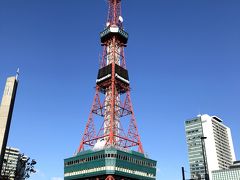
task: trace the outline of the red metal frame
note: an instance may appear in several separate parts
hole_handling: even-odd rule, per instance
[[[86,145],[87,146],[93,147],[97,141],[104,138],[106,141],[105,147],[114,147],[128,149],[133,147],[137,147],[140,153],[144,153],[144,152],[139,134],[131,100],[130,95],[130,88],[128,84],[125,84],[115,78],[115,64],[118,63],[122,67],[126,69],[126,65],[124,53],[124,48],[126,45],[124,44],[114,36],[112,38],[103,44],[103,49],[102,60],[100,64],[100,68],[110,64],[112,65],[112,72],[111,79],[102,83],[97,84],[94,98],[92,106],[85,130],[79,147],[77,152],[83,151]],[[122,27],[122,22],[118,22],[119,20],[118,18],[121,14],[121,0],[109,0],[109,6],[108,17],[107,22],[114,26]],[[94,121],[95,114],[103,118],[103,121],[98,133],[96,133]],[[121,124],[121,120],[124,116],[124,120],[129,119],[129,124],[128,129],[124,131]],[[111,175],[106,180],[114,179]],[[101,89],[107,89],[104,91]]]
[[[116,179],[112,176],[110,175],[104,180],[114,180]]]

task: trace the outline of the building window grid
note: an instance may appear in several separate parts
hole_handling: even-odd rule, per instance
[[[239,168],[237,169],[230,169],[222,171],[219,171],[213,172],[213,180],[236,180],[240,179],[240,170]]]
[[[142,160],[140,160],[123,155],[117,154],[113,154],[109,153],[107,154],[102,154],[88,157],[81,159],[76,160],[67,162],[66,161],[65,166],[69,166],[79,164],[86,162],[89,162],[105,158],[116,158],[121,160],[125,160],[130,162],[133,163],[140,165],[146,166],[149,167],[156,167],[156,163],[152,163]]]
[[[213,130],[215,142],[215,144],[217,152],[218,164],[220,169],[226,169],[231,165],[232,161],[231,153],[228,139],[227,134],[226,127],[223,126],[217,122],[213,120]]]

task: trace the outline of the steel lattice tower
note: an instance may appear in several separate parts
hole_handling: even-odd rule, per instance
[[[123,19],[121,13],[121,0],[108,0],[108,16],[105,29],[100,34],[101,44],[103,47],[102,57],[97,77],[95,94],[89,117],[87,123],[77,154],[73,157],[65,160],[65,179],[125,179],[155,179],[156,171],[156,161],[146,158],[145,156],[137,126],[130,95],[130,88],[128,72],[125,59],[124,49],[127,45],[128,39],[128,34],[123,27]],[[96,117],[102,120],[99,130],[95,126],[96,122],[95,121]],[[123,120],[128,122],[128,126],[125,130],[121,123],[122,118]],[[119,163],[125,163],[125,165],[116,165]],[[100,162],[105,162],[105,164],[101,164]],[[133,167],[126,166],[128,164]]]
[[[81,143],[77,152],[83,151],[85,145],[94,146],[97,140],[104,139],[106,142],[106,146],[110,146],[126,148],[137,146],[139,152],[143,153],[143,149],[138,131],[137,126],[130,97],[130,93],[128,73],[126,66],[124,52],[124,47],[127,45],[128,35],[123,29],[121,10],[121,0],[109,0],[109,6],[108,17],[105,30],[101,34],[101,42],[103,46],[103,52],[101,64],[96,83],[96,91],[92,107],[85,131]],[[103,124],[99,132],[96,132],[94,125],[94,116],[95,114],[103,117]],[[125,116],[130,116],[130,123],[128,131],[126,134],[121,127],[121,123],[120,119]],[[100,93],[104,95],[104,97],[101,101],[101,97]]]

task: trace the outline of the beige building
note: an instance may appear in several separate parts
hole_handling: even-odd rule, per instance
[[[12,113],[13,113],[14,104],[17,88],[18,82],[17,77],[13,77],[15,76],[7,78],[7,79],[4,91],[0,108],[0,156],[0,169],[2,168],[3,160],[8,137],[9,133],[10,126],[11,122]]]

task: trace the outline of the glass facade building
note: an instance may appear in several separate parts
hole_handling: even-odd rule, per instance
[[[206,115],[199,115],[198,117],[185,121],[185,129],[186,137],[188,148],[188,152],[189,162],[190,168],[191,178],[200,178],[198,177],[204,178],[205,174],[204,157],[205,157],[206,170],[209,175],[210,179],[212,179],[212,171],[217,170],[228,169],[231,164],[235,161],[235,156],[230,129],[222,123],[221,119],[215,116],[211,116],[204,114]],[[201,141],[201,137],[205,137],[207,138]]]
[[[230,166],[229,169],[224,170],[220,170],[214,171],[212,173],[212,180],[240,180],[240,161],[237,161],[233,163],[234,164]]]
[[[199,118],[198,118],[188,121],[185,122],[185,127],[187,140],[188,148],[188,153],[189,161],[190,165],[191,177],[194,178],[200,175],[202,175],[203,177],[204,171],[204,161],[202,151],[201,137],[203,137],[203,133],[201,119]]]

